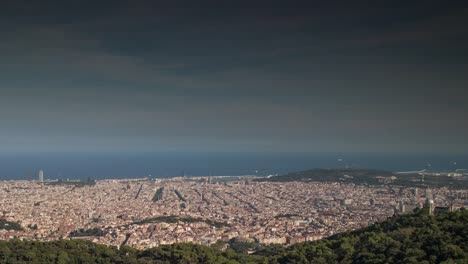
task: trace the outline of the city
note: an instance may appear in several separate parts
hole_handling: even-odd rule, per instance
[[[160,245],[187,242],[208,245],[234,238],[265,244],[277,244],[288,245],[325,238],[341,232],[362,228],[397,214],[411,213],[414,209],[429,206],[432,211],[453,211],[468,205],[468,189],[402,187],[390,185],[372,186],[341,183],[305,182],[260,182],[248,180],[229,182],[212,182],[212,177],[182,177],[159,180],[137,179],[101,180],[79,187],[73,184],[52,184],[45,182],[42,170],[37,181],[0,181],[0,202],[2,206],[0,217],[10,222],[21,223],[21,230],[0,230],[0,239],[8,240],[14,238],[44,241],[79,238],[106,245],[119,247],[124,244],[140,249],[155,247]]]
[[[118,0],[112,1],[0,0],[0,264],[80,264],[84,263],[141,264],[356,264],[372,263],[437,264],[468,263],[468,1],[309,1],[250,0],[246,1],[196,1]]]

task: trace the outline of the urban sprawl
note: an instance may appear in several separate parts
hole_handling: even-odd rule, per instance
[[[45,241],[61,239],[86,239],[98,243],[115,246],[127,245],[142,249],[166,244],[188,242],[207,245],[235,238],[267,244],[275,243],[287,245],[324,238],[340,232],[357,229],[385,219],[395,214],[411,213],[416,207],[428,207],[431,213],[447,210],[456,210],[467,205],[468,191],[454,188],[425,188],[403,187],[389,185],[373,186],[338,183],[304,182],[288,182],[282,183],[249,181],[213,182],[210,177],[187,178],[181,177],[161,180],[133,179],[111,180],[99,180],[92,184],[80,186],[72,184],[46,184],[42,178],[38,181],[0,181],[0,220],[6,222],[0,230],[0,239],[8,240],[13,238]],[[19,223],[21,228],[14,229],[8,228],[8,223]]]

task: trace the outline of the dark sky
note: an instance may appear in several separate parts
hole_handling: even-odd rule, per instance
[[[0,6],[0,151],[228,151],[293,152],[298,151],[323,152],[421,152],[466,153],[468,146],[468,5],[460,1],[345,1],[341,4],[331,1],[99,1],[41,1],[1,0]]]

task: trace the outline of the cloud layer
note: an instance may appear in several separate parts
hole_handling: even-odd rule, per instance
[[[424,2],[424,6],[395,1],[389,6],[365,3],[350,5],[312,4],[308,2],[260,1],[248,5],[242,1],[227,5],[212,1],[193,2],[183,1],[163,5],[148,1],[114,1],[97,5],[91,1],[78,1],[65,5],[52,1],[31,2],[21,1],[6,1],[0,12],[0,121],[0,144],[5,151],[349,151],[407,152],[411,151],[464,152],[468,146],[466,135],[468,107],[466,103],[468,36],[466,26],[467,8],[462,5]]]

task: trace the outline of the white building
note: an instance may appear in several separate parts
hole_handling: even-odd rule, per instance
[[[39,182],[43,183],[44,181],[44,174],[43,170],[39,170],[38,174],[38,178]]]

